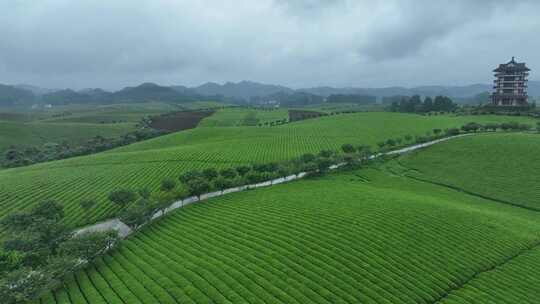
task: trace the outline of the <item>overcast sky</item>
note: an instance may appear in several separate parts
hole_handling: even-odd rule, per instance
[[[297,88],[323,85],[368,87],[429,85],[433,84],[456,85],[492,82],[492,68],[514,56],[520,61],[525,61],[532,70],[531,79],[538,79],[534,71],[540,71],[540,1],[470,0],[439,1],[435,0],[289,0],[222,0],[0,0],[0,83],[25,83],[54,88],[72,88],[101,87],[111,89],[147,82],[165,84],[197,85],[209,81],[218,82],[248,80],[286,85]]]

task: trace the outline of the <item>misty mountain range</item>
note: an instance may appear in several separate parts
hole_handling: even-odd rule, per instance
[[[313,97],[326,97],[337,94],[349,94],[369,96],[375,96],[379,98],[399,95],[408,96],[417,95],[428,96],[445,95],[462,102],[474,102],[475,96],[492,91],[491,85],[485,84],[476,84],[464,86],[422,86],[410,88],[400,87],[372,88],[361,88],[347,87],[343,88],[325,87],[319,87],[299,89],[292,89],[284,86],[264,84],[247,81],[242,81],[237,83],[230,82],[219,84],[210,82],[196,87],[176,86],[162,86],[152,83],[144,83],[138,86],[125,88],[115,92],[111,92],[100,89],[85,89],[76,91],[69,89],[56,90],[27,85],[0,85],[0,106],[30,105],[39,103],[56,105],[78,103],[94,103],[99,104],[154,101],[171,102],[179,103],[200,100],[211,100],[233,102],[262,102],[274,99],[288,98],[292,100],[321,100]],[[529,81],[529,96],[540,96],[540,81]]]

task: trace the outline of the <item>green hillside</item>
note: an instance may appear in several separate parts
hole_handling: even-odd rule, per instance
[[[25,147],[38,146],[48,143],[60,143],[65,141],[71,144],[78,144],[84,142],[97,135],[105,137],[117,137],[135,129],[135,124],[140,121],[143,116],[156,115],[170,111],[179,110],[178,107],[162,103],[146,103],[144,104],[121,104],[96,106],[81,105],[56,106],[49,109],[0,109],[0,153],[4,151],[11,146]]]
[[[284,109],[268,110],[262,110],[243,108],[226,108],[218,111],[213,115],[202,120],[199,126],[206,127],[218,127],[241,126],[254,126],[268,122],[285,119],[288,119],[288,111]]]
[[[540,249],[537,245],[534,249],[525,252],[508,263],[489,272],[481,274],[461,289],[454,292],[445,300],[440,303],[446,304],[477,303],[483,303],[487,304],[496,303],[536,303],[540,296],[540,290],[538,282],[540,275]]]
[[[70,143],[82,143],[89,139],[98,135],[105,137],[117,137],[130,131],[134,130],[134,123],[107,124],[85,123],[67,123],[69,122],[58,123],[26,122],[0,121],[0,154],[11,146],[26,147],[37,146],[49,143],[59,143],[66,141]]]
[[[25,209],[44,199],[54,199],[64,204],[67,216],[66,223],[75,226],[87,221],[94,221],[111,216],[117,209],[105,199],[110,191],[125,187],[134,189],[145,187],[156,189],[163,178],[168,177],[176,178],[186,170],[210,167],[231,167],[239,164],[283,160],[298,156],[307,152],[318,152],[323,149],[338,149],[343,143],[366,144],[374,145],[382,139],[401,137],[408,134],[415,135],[423,135],[434,128],[458,127],[471,121],[484,122],[507,121],[533,122],[526,118],[495,116],[433,116],[429,117],[409,114],[389,113],[357,113],[359,114],[340,115],[288,124],[277,127],[244,127],[198,128],[169,135],[93,155],[34,165],[27,167],[0,171],[0,216],[16,210]],[[85,214],[78,203],[81,199],[94,198],[100,202],[89,214]]]
[[[63,287],[43,298],[41,303],[436,303],[441,300],[451,303],[473,303],[462,301],[470,291],[497,279],[504,293],[484,288],[484,303],[532,303],[537,298],[523,295],[538,295],[540,288],[526,270],[529,265],[538,273],[538,254],[525,250],[540,243],[540,213],[485,200],[442,187],[384,173],[376,170],[366,169],[355,173],[338,174],[224,196],[178,210],[169,216],[144,228],[124,242],[109,255],[99,259],[94,266],[68,279]],[[527,253],[511,259],[523,251]]]
[[[407,170],[407,175],[459,188],[480,195],[533,209],[540,210],[540,180],[539,176],[540,168],[540,136],[536,134],[510,134],[499,133],[486,135],[467,137],[433,146],[424,151],[411,154],[399,161]]]
[[[57,123],[61,122],[80,123],[94,123],[98,124],[103,123],[107,124],[121,122],[128,122],[135,123],[140,121],[142,117],[156,115],[171,111],[176,111],[180,110],[179,108],[171,105],[158,103],[150,103],[148,104],[131,104],[133,105],[123,104],[98,106],[91,108],[87,108],[79,106],[68,106],[62,107],[64,115],[59,115],[41,121],[53,122]]]

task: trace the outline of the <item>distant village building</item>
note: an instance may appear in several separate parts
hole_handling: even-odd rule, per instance
[[[492,95],[492,104],[495,106],[528,106],[527,83],[527,79],[530,69],[526,67],[525,63],[517,63],[513,57],[507,64],[501,64],[494,71],[496,79],[494,81],[494,91]]]

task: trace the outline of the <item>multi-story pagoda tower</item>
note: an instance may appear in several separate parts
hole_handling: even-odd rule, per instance
[[[493,71],[495,74],[496,80],[494,80],[494,92],[492,95],[492,104],[495,106],[528,106],[527,83],[527,79],[530,69],[526,67],[525,63],[517,63],[513,56],[510,62],[501,65]]]

